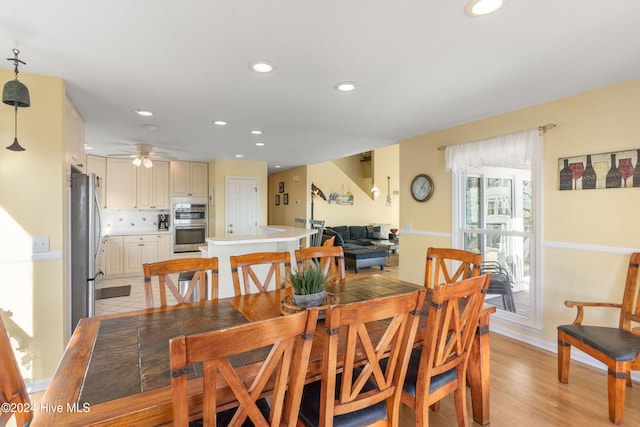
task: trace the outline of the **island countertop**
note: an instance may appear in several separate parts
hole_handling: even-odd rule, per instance
[[[206,242],[213,245],[231,245],[274,242],[297,241],[300,239],[316,234],[318,230],[312,229],[307,229],[296,227],[280,225],[268,225],[266,226],[258,226],[250,232],[241,235],[237,234],[221,237],[207,237]]]

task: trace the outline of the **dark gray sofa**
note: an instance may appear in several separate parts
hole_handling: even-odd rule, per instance
[[[387,258],[387,253],[386,249],[375,246],[373,241],[386,239],[390,236],[381,237],[380,232],[380,227],[370,226],[336,226],[334,227],[325,227],[323,234],[323,242],[330,238],[335,236],[334,246],[342,246],[344,251],[345,263],[348,268],[353,268],[357,274],[360,268],[379,266],[383,271]]]

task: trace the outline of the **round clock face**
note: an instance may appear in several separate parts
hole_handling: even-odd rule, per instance
[[[434,187],[433,182],[429,176],[425,174],[420,174],[415,177],[412,182],[411,187],[411,193],[414,199],[419,202],[424,202],[428,200],[432,195]]]

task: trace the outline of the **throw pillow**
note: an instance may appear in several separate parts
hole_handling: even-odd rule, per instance
[[[379,226],[375,226],[371,227],[373,228],[372,238],[374,239],[378,239],[378,240],[382,239],[381,234],[381,227]]]

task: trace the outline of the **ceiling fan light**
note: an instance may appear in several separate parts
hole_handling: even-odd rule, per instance
[[[503,3],[503,0],[470,0],[465,7],[465,14],[471,17],[480,16],[492,13],[502,7]]]
[[[133,159],[132,163],[137,167],[139,167],[142,163],[142,159],[139,157],[137,157]]]
[[[145,168],[149,168],[153,167],[153,163],[151,159],[145,157],[142,161],[142,163]]]

